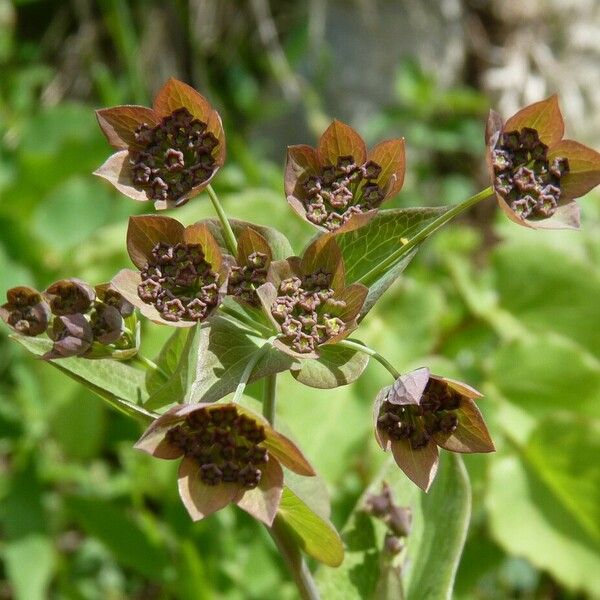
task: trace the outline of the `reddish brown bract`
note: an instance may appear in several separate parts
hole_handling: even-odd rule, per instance
[[[600,183],[600,154],[576,141],[563,139],[564,125],[556,95],[524,108],[504,123],[498,114],[491,110],[486,130],[487,162],[494,189],[501,208],[516,223],[529,227],[554,229],[579,227],[579,209],[574,199],[583,195]]]
[[[288,146],[285,176],[285,191],[289,203],[300,216],[322,230],[339,233],[353,230],[367,223],[375,214],[382,203],[399,192],[403,184],[405,167],[404,138],[381,142],[368,152],[362,138],[348,125],[335,120],[322,136],[317,149],[304,145]]]
[[[434,479],[439,461],[438,446],[447,450],[462,453],[490,452],[495,450],[482,417],[473,400],[482,395],[466,384],[430,374],[429,369],[421,368],[402,376],[392,385],[381,390],[376,399],[374,409],[375,434],[379,445],[386,451],[391,450],[397,464],[412,481],[427,492]]]
[[[161,209],[183,205],[208,185],[225,160],[225,137],[220,117],[205,98],[188,85],[171,78],[158,92],[152,109],[139,106],[120,106],[97,111],[98,122],[110,144],[120,151],[114,154],[94,173],[106,179],[120,191],[133,199],[142,201],[153,200],[157,209]]]

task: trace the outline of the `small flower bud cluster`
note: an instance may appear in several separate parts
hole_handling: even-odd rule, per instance
[[[266,254],[258,252],[254,252],[247,257],[247,264],[243,266],[233,266],[230,271],[228,283],[228,295],[232,295],[249,304],[257,307],[261,305],[255,290],[266,282],[268,258]]]
[[[519,131],[503,132],[492,154],[492,164],[495,176],[494,187],[517,215],[525,219],[544,219],[552,216],[557,209],[561,194],[561,178],[569,172],[569,164],[566,158],[559,157],[549,160],[547,156],[548,148],[540,139],[536,129],[523,128]]]
[[[451,433],[458,427],[458,418],[455,411],[460,407],[461,399],[460,394],[440,381],[430,378],[425,388],[419,405],[401,405],[392,403],[387,400],[383,402],[377,421],[378,428],[386,431],[392,440],[407,440],[413,450],[425,447],[429,442],[432,436],[437,433]],[[387,394],[394,393],[392,388]]]
[[[56,357],[81,355],[87,352],[95,341],[105,345],[117,343],[122,337],[124,332],[124,323],[123,318],[132,315],[134,308],[118,292],[110,288],[105,289],[98,293],[90,286],[84,282],[76,279],[65,279],[53,283],[42,294],[30,288],[13,288],[7,292],[8,302],[2,306],[2,317],[16,332],[29,336],[36,336],[46,332],[54,342],[53,350]]]
[[[160,242],[155,245],[152,251],[152,258],[141,272],[142,281],[138,288],[138,295],[143,302],[154,305],[164,319],[170,321],[203,321],[219,302],[218,275],[211,270],[211,265],[206,261],[201,245],[184,243],[170,244]]]
[[[208,485],[217,485],[223,483],[236,483],[247,489],[252,489],[258,486],[262,477],[261,465],[265,465],[269,459],[267,451],[261,444],[266,439],[264,427],[248,416],[239,413],[234,405],[223,405],[210,408],[203,408],[189,414],[183,422],[169,430],[166,438],[169,443],[183,451],[186,457],[193,459],[199,465],[201,481]]]
[[[278,291],[278,295],[271,308],[271,314],[281,325],[281,330],[290,346],[295,351],[303,354],[313,352],[317,347],[333,337],[343,332],[346,326],[342,320],[332,315],[331,311],[346,307],[346,303],[342,300],[334,300],[334,291],[331,287],[331,275],[322,271],[301,278],[294,276],[281,281]]]
[[[388,554],[395,555],[400,553],[404,547],[403,538],[407,537],[410,533],[411,529],[412,516],[410,508],[397,505],[393,500],[391,490],[385,480],[382,484],[382,489],[380,494],[371,494],[366,498],[365,505],[366,512],[383,521],[386,525],[388,530],[385,537],[384,543],[385,549]]]
[[[337,161],[337,165],[324,166],[321,171],[320,175],[311,175],[302,184],[305,194],[303,202],[307,213],[308,220],[331,231],[338,229],[354,215],[379,207],[384,198],[384,191],[375,183],[381,172],[381,166],[372,161],[368,161],[362,165],[357,165],[352,156],[340,156]]]
[[[132,151],[131,161],[134,184],[145,190],[152,200],[177,200],[192,189],[210,178],[215,168],[213,152],[220,142],[212,133],[207,131],[207,124],[195,118],[186,108],[179,108],[153,128],[144,122],[135,131],[136,144],[140,150]]]

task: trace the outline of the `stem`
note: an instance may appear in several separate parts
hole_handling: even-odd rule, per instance
[[[138,354],[131,358],[131,361],[138,364],[142,366],[146,369],[149,369],[157,372],[167,380],[169,379],[169,375],[155,363],[149,359],[139,354]]]
[[[291,537],[286,534],[285,524],[277,517],[271,527],[267,528],[296,584],[302,600],[319,600],[320,596],[311,573],[297,545]],[[274,424],[276,400],[276,373],[267,377],[263,400],[263,414],[271,424]]]
[[[357,282],[362,283],[368,287],[374,283],[406,254],[458,215],[481,201],[486,199],[494,194],[493,189],[489,187],[448,210],[421,230],[405,244],[399,248],[379,264],[361,277]]]
[[[401,375],[393,366],[390,362],[377,352],[360,342],[349,340],[342,340],[335,345],[337,345],[356,350],[374,358],[376,360],[386,368],[395,380],[401,377]]]
[[[236,388],[232,402],[238,403],[240,400],[254,369],[262,357],[264,356],[265,352],[269,350],[272,342],[276,336],[270,338],[257,350],[253,354],[250,358],[242,374],[239,382]]]
[[[206,189],[222,226],[225,242],[232,256],[237,256],[237,242],[233,231],[222,206],[212,186],[209,184]]]

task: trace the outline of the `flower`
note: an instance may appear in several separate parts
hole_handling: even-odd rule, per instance
[[[152,109],[140,106],[127,105],[98,110],[96,114],[100,126],[110,144],[118,150],[94,174],[107,179],[116,189],[135,200],[141,201],[154,200],[156,210],[183,205],[208,185],[225,160],[225,138],[220,116],[203,96],[186,84],[175,79],[169,79],[156,95]]]
[[[400,377],[394,384],[381,390],[376,399],[374,409],[375,434],[378,444],[386,451],[391,450],[397,464],[416,485],[427,491],[435,477],[439,460],[438,446],[450,451],[462,453],[491,452],[495,450],[486,426],[474,400],[482,395],[466,384],[431,374],[428,368],[420,368]]]
[[[382,141],[368,152],[362,138],[349,126],[335,119],[321,137],[316,150],[306,145],[288,146],[285,176],[285,193],[292,208],[305,220],[325,231],[347,232],[362,226],[374,216],[382,203],[399,192],[404,182],[405,161],[404,138]]]
[[[314,471],[297,447],[287,438],[273,429],[265,419],[240,405],[232,403],[197,403],[175,406],[155,420],[134,446],[154,457],[171,460],[182,458],[179,468],[178,480],[179,494],[191,518],[196,522],[231,503],[235,504],[267,525],[271,525],[279,507],[283,486],[282,465],[300,475],[315,476]]]
[[[266,313],[281,335],[273,343],[291,356],[302,358],[319,358],[318,348],[325,344],[333,344],[347,337],[357,327],[357,319],[369,289],[361,284],[346,285],[343,258],[334,238],[322,235],[307,248],[302,258],[291,257],[283,261],[271,262],[266,283],[259,288],[257,292]]]
[[[43,360],[47,360],[77,356],[85,355],[90,349],[94,340],[94,335],[90,323],[83,314],[75,313],[55,317],[52,324],[49,334],[54,343],[51,349],[42,356]]]
[[[265,238],[251,228],[247,226],[238,237],[237,265],[231,267],[229,275],[227,294],[233,296],[241,302],[256,307],[260,307],[260,301],[256,293],[256,289],[266,282],[267,272],[272,259],[271,249]]]
[[[22,335],[29,336],[36,336],[42,334],[47,330],[51,316],[50,308],[47,302],[37,290],[26,286],[13,287],[7,291],[7,302],[0,307],[0,316],[13,330]]]
[[[600,183],[600,153],[573,140],[563,139],[564,125],[556,94],[549,98],[526,107],[515,114],[504,123],[498,113],[490,111],[486,129],[487,163],[496,196],[501,208],[511,220],[521,225],[533,228],[562,229],[579,227],[579,209],[574,199],[584,195]]]
[[[49,300],[52,313],[57,316],[69,315],[77,313],[84,313],[90,308],[96,297],[95,290],[85,282],[75,278],[60,280],[52,284],[45,290],[44,294]]]
[[[186,227],[173,218],[148,215],[130,218],[127,236],[127,246],[130,258],[140,272],[124,269],[113,278],[112,285],[126,300],[138,308],[142,314],[154,322],[180,327],[190,327],[199,322],[206,320],[221,302],[227,288],[227,270],[219,247],[206,224],[199,223]]]

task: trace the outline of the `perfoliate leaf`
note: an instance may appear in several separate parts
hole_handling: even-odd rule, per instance
[[[540,138],[546,145],[551,146],[559,142],[562,138],[564,134],[564,124],[558,102],[558,95],[554,95],[544,100],[534,103],[522,109],[507,120],[504,127],[504,131],[509,132],[515,130],[520,130],[525,127],[537,129]]]
[[[347,284],[355,282],[374,268],[405,243],[421,229],[446,211],[445,207],[437,208],[418,208],[382,210],[366,225],[355,231],[337,235],[336,240],[341,250],[345,265]],[[400,262],[392,267],[374,283],[369,288],[369,293],[361,312],[363,316],[370,310],[378,299],[404,270],[416,253],[416,248],[402,258]]]
[[[299,370],[292,370],[292,375],[300,382],[310,387],[328,389],[346,385],[358,379],[368,364],[369,357],[365,354],[345,347],[334,345],[322,345],[319,350],[320,355],[318,359],[307,359],[299,361],[300,366]]]
[[[200,333],[194,381],[191,386],[187,400],[191,402],[213,402],[234,391],[247,364],[248,360],[259,348],[262,340],[251,336],[223,317],[217,316],[210,321],[210,326],[202,329]],[[270,348],[261,358],[253,370],[249,380],[251,382],[266,376],[290,369],[295,364],[294,360],[275,348]]]
[[[102,109],[96,111],[96,116],[99,124],[110,145],[119,149],[125,149],[132,145],[136,145],[135,135],[134,134],[136,129],[140,124],[145,123],[151,127],[157,125],[157,119],[153,110],[143,106],[127,105],[110,108]]]
[[[347,156],[352,156],[357,164],[363,163],[366,159],[367,152],[365,144],[361,137],[354,129],[338,120],[334,120],[321,136],[317,150],[318,156],[322,165],[336,165],[338,157]]]
[[[283,492],[279,509],[276,520],[284,525],[288,533],[296,542],[304,552],[316,560],[331,567],[336,567],[340,565],[344,556],[344,548],[338,533],[330,522],[315,512],[289,488],[285,485]]]

